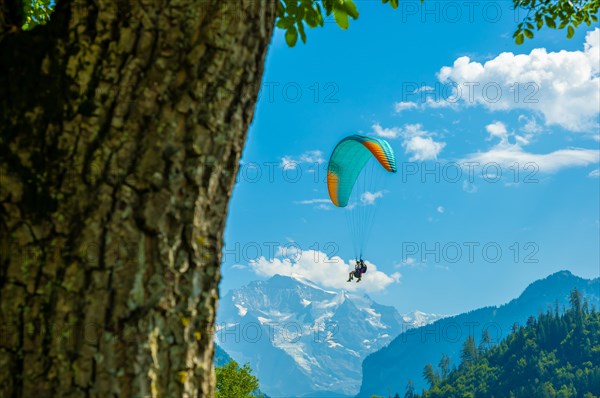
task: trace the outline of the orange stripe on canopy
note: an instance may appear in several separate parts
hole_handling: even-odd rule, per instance
[[[328,182],[328,189],[330,197],[335,206],[339,206],[338,195],[338,185],[339,179],[337,175],[333,172],[330,170],[328,170],[327,178]]]
[[[392,168],[387,158],[384,153],[381,149],[380,145],[374,142],[366,141],[365,140],[362,144],[369,149],[369,150],[384,167],[387,171],[392,171]]]

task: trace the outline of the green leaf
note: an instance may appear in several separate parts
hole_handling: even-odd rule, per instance
[[[517,34],[515,41],[516,44],[519,45],[523,44],[524,40],[524,37],[522,33],[518,35]]]
[[[328,16],[332,14],[333,8],[332,0],[323,0],[322,3],[324,7],[326,12],[325,15]],[[317,4],[318,6],[318,3]]]
[[[322,10],[321,6],[317,3],[316,2],[316,7],[317,15],[316,13],[317,21],[321,27],[322,26],[324,25],[324,22]]]
[[[525,29],[524,32],[525,37],[529,38],[527,39],[532,39],[534,36],[533,32],[531,30],[527,29]]]
[[[540,19],[537,20],[537,30],[540,30],[542,27],[544,23],[544,20],[540,18]]]
[[[300,37],[303,43],[306,43],[306,36],[303,23],[301,22],[299,22],[298,25],[298,31],[300,35]]]
[[[299,22],[300,22],[304,19],[305,15],[305,8],[303,7],[299,7],[297,10],[296,16],[295,20]]]
[[[568,29],[567,38],[569,39],[573,37],[575,33],[575,31],[573,27],[574,26],[569,25]]]
[[[279,19],[276,24],[277,27],[283,29],[287,29],[291,26],[293,25],[293,19],[292,19],[289,17],[285,17]]]
[[[356,19],[359,17],[359,13],[355,4],[352,0],[345,0],[344,3],[343,7],[346,12],[351,18]]]
[[[598,21],[598,17],[595,15],[590,15],[590,16],[592,20],[592,21],[597,23]]]
[[[318,17],[315,10],[311,8],[312,9],[307,9],[305,17],[305,20],[310,28],[314,28],[318,26],[319,25],[318,21]]]
[[[345,10],[339,8],[335,8],[333,12],[334,12],[334,18],[336,22],[339,27],[345,30],[349,27],[349,24],[348,15]]]
[[[30,30],[37,26],[46,24],[50,19],[50,17],[54,9],[54,2],[51,3],[49,0],[29,0],[22,2],[16,2],[22,4],[22,10],[25,21],[21,28],[24,30]]]
[[[553,18],[546,16],[545,19],[546,25],[550,28],[554,29],[556,28],[556,24]]]
[[[298,33],[294,25],[287,30],[285,35],[286,43],[287,43],[289,47],[294,47],[297,41],[298,35]]]
[[[281,26],[277,25],[278,28],[287,29],[291,28],[296,22],[294,21],[294,17],[292,17],[288,15],[288,16],[281,19]]]
[[[291,15],[295,14],[298,8],[298,4],[297,4],[296,0],[291,1],[289,0],[285,2],[287,6],[286,9],[287,13]]]
[[[514,31],[516,32],[514,33],[513,34],[513,38],[515,38],[520,35],[523,31],[523,29],[518,29]]]

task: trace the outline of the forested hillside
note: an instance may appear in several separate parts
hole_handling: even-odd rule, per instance
[[[436,370],[430,363],[425,368],[423,374],[431,387],[420,395],[415,393],[411,383],[406,387],[405,398],[480,397],[573,397],[590,398],[600,396],[600,313],[593,307],[591,308],[576,289],[571,294],[571,307],[561,315],[558,307],[536,317],[530,317],[526,325],[519,327],[515,325],[511,334],[495,346],[489,347],[489,336],[483,335],[479,345],[475,345],[475,340],[471,335],[464,344],[461,353],[461,363],[452,369],[447,356],[442,357]]]

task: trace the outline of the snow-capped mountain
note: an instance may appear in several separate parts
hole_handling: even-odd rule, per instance
[[[401,316],[394,307],[378,304],[366,295],[323,289],[312,282],[298,276],[291,277],[276,275],[265,281],[255,281],[239,289],[231,291],[220,300],[215,338],[219,345],[239,363],[249,362],[261,382],[261,390],[272,396],[297,396],[319,392],[332,392],[349,395],[356,394],[359,390],[362,374],[361,363],[366,356],[390,343],[400,332],[429,323],[442,317],[417,311]]]
[[[448,315],[425,313],[417,310],[410,313],[406,314],[402,316],[403,323],[412,327],[419,327],[424,326],[437,320],[447,317]]]

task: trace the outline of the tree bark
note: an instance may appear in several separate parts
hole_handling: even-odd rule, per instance
[[[199,397],[214,396],[213,336],[225,218],[246,134],[252,117],[276,14],[276,3],[266,0],[247,2],[223,0],[82,1],[59,1],[50,23],[28,32],[0,30],[0,397]]]

